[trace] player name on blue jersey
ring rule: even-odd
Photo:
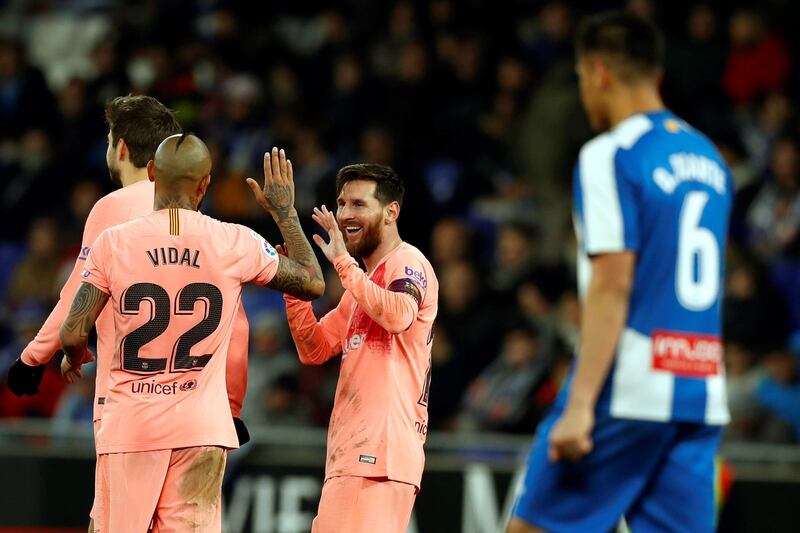
[[[579,246],[578,268],[580,293],[584,294],[591,278],[591,255],[628,251],[636,253],[636,265],[627,322],[619,342],[614,363],[598,402],[598,409],[620,418],[665,421],[672,420],[723,424],[728,421],[721,336],[721,298],[727,228],[732,201],[731,174],[715,147],[706,137],[669,112],[664,111],[631,116],[612,130],[591,140],[582,148],[575,172],[574,189],[574,217]]]

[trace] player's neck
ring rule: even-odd
[[[645,113],[659,111],[664,109],[664,104],[656,88],[649,85],[644,86],[627,86],[619,87],[616,95],[610,99],[609,115],[611,128],[613,128],[631,116],[641,113]]]
[[[138,168],[131,166],[129,169],[121,168],[120,179],[123,188],[148,179],[147,168]]]
[[[195,211],[197,210],[197,199],[189,195],[174,193],[156,193],[154,200],[154,211],[172,208],[177,208]]]
[[[374,268],[383,260],[383,258],[400,245],[402,241],[396,229],[395,229],[383,238],[378,246],[369,257],[362,258],[369,273],[373,272]]]

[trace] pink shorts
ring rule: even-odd
[[[95,484],[95,498],[92,514],[96,533],[145,533],[152,527],[152,533],[186,531],[216,533],[221,532],[221,487],[227,452],[221,447],[210,446],[140,452],[104,454],[98,456]]]
[[[416,495],[416,486],[409,484],[388,480],[384,478],[371,478],[348,476],[329,478],[323,485],[318,512],[312,524],[312,533],[405,533],[409,522]]]

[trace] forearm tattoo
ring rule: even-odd
[[[297,216],[294,214],[278,219],[278,226],[288,250],[289,258],[280,255],[278,270],[272,281],[267,286],[302,299],[308,299],[313,298],[315,293],[314,289],[324,282],[320,265],[306,236],[303,231]]]
[[[74,299],[69,313],[64,322],[63,327],[66,330],[77,334],[81,337],[87,337],[100,313],[108,300],[108,295],[96,288],[94,285],[83,282],[79,288]]]

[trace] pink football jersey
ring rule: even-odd
[[[328,434],[326,478],[341,476],[383,477],[419,486],[424,466],[423,445],[426,439],[428,419],[427,409],[430,380],[430,362],[433,324],[438,310],[438,281],[431,265],[418,249],[403,242],[385,257],[369,275],[370,281],[381,288],[392,290],[402,286],[409,287],[418,303],[418,310],[408,329],[393,335],[377,323],[360,307],[351,291],[346,291],[336,309],[327,314],[320,323],[329,347],[326,359],[342,350],[342,362]]]
[[[278,259],[276,251],[258,234],[243,226],[227,224],[193,211],[172,208],[159,211],[104,231],[95,243],[82,275],[85,280],[111,296],[108,305],[113,311],[115,331],[114,348],[110,361],[104,363],[110,370],[103,420],[97,435],[97,453],[128,452],[210,445],[234,448],[238,446],[226,390],[225,367],[235,318],[241,307],[241,284],[252,281],[262,285],[268,283],[277,271]]]
[[[81,250],[68,280],[61,291],[59,301],[36,336],[22,352],[21,358],[27,365],[46,364],[60,348],[59,330],[68,313],[70,304],[81,282],[81,274],[92,245],[103,230],[153,212],[154,184],[146,179],[112,192],[97,201],[87,218],[83,233]],[[246,389],[249,327],[244,309],[240,308],[237,315],[228,355],[227,389],[233,415],[239,416]],[[99,316],[96,323],[98,352],[94,410],[94,421],[101,420],[107,388],[108,372],[107,364],[111,361],[114,348],[114,325],[112,310],[108,306]]]

